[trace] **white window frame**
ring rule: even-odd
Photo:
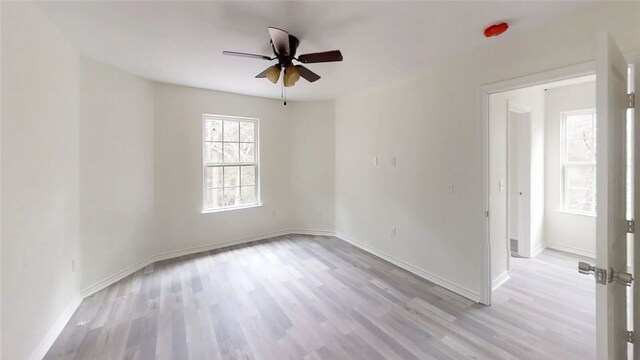
[[[593,217],[597,216],[597,202],[594,211],[582,211],[566,208],[567,173],[566,169],[567,165],[586,166],[594,166],[597,170],[597,159],[592,162],[578,162],[574,161],[570,162],[567,161],[566,145],[567,143],[566,139],[567,133],[566,134],[567,118],[569,116],[583,115],[590,114],[596,114],[596,109],[582,109],[584,110],[569,111],[561,113],[561,130],[560,143],[561,150],[560,155],[561,177],[562,175],[561,184],[561,202],[560,200],[561,207],[559,211],[565,213],[577,215],[589,216]],[[597,126],[597,117],[593,126]],[[596,140],[596,153],[598,144]]]
[[[260,192],[260,143],[259,118],[233,116],[209,114],[203,114],[201,124],[201,143],[202,169],[202,208],[201,213],[203,214],[250,208],[258,207],[262,206]],[[248,122],[254,122],[254,162],[239,162],[225,165],[224,161],[219,163],[206,161],[206,137],[205,124],[207,120],[222,120],[224,130],[224,120]],[[226,206],[225,207],[211,208],[206,208],[207,200],[207,189],[206,168],[211,167],[240,166],[246,166],[248,165],[255,166],[255,192],[256,202],[253,204]]]

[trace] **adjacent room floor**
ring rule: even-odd
[[[495,291],[492,306],[488,307],[474,303],[335,238],[329,237],[291,235],[255,243],[183,257],[150,266],[84,300],[48,354],[45,359],[251,359],[455,359],[468,358],[499,359],[576,359],[595,358],[594,281],[586,276],[580,276],[571,260],[560,253],[548,250],[534,260],[512,259],[511,280]]]

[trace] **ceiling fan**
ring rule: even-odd
[[[314,82],[320,79],[321,77],[302,65],[294,65],[293,60],[306,64],[313,63],[330,62],[343,61],[343,56],[339,50],[305,54],[296,57],[296,52],[300,42],[298,38],[288,33],[287,31],[273,27],[269,27],[268,29],[271,40],[270,41],[275,57],[230,51],[223,51],[224,55],[238,56],[266,60],[277,60],[278,63],[269,67],[259,74],[254,77],[259,78],[266,78],[274,84],[278,82],[281,72],[284,72],[283,79],[283,83],[284,87],[292,87],[301,77],[310,82]]]

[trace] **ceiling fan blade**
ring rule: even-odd
[[[268,56],[253,54],[237,52],[229,51],[223,51],[223,55],[226,55],[244,57],[253,58],[267,60],[272,60],[274,59]]]
[[[267,73],[271,67],[269,67],[262,72],[255,76],[255,78],[266,78]]]
[[[335,50],[331,51],[306,54],[300,55],[297,60],[304,63],[311,63],[330,62],[343,61],[343,56],[339,50]]]
[[[295,55],[300,42],[298,38],[290,34],[289,33],[289,38],[290,52],[291,52],[290,56],[294,57]]]
[[[281,55],[288,56],[290,55],[290,45],[289,34],[284,30],[273,27],[269,27],[268,29],[273,47],[277,55]]]
[[[301,65],[297,65],[295,66],[299,73],[301,77],[305,79],[310,82],[314,82],[320,79],[321,77],[307,68]]]

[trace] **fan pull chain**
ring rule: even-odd
[[[287,99],[286,90],[286,86],[285,88],[283,83],[283,89],[284,99],[284,103],[285,107],[287,104],[286,97]]]

